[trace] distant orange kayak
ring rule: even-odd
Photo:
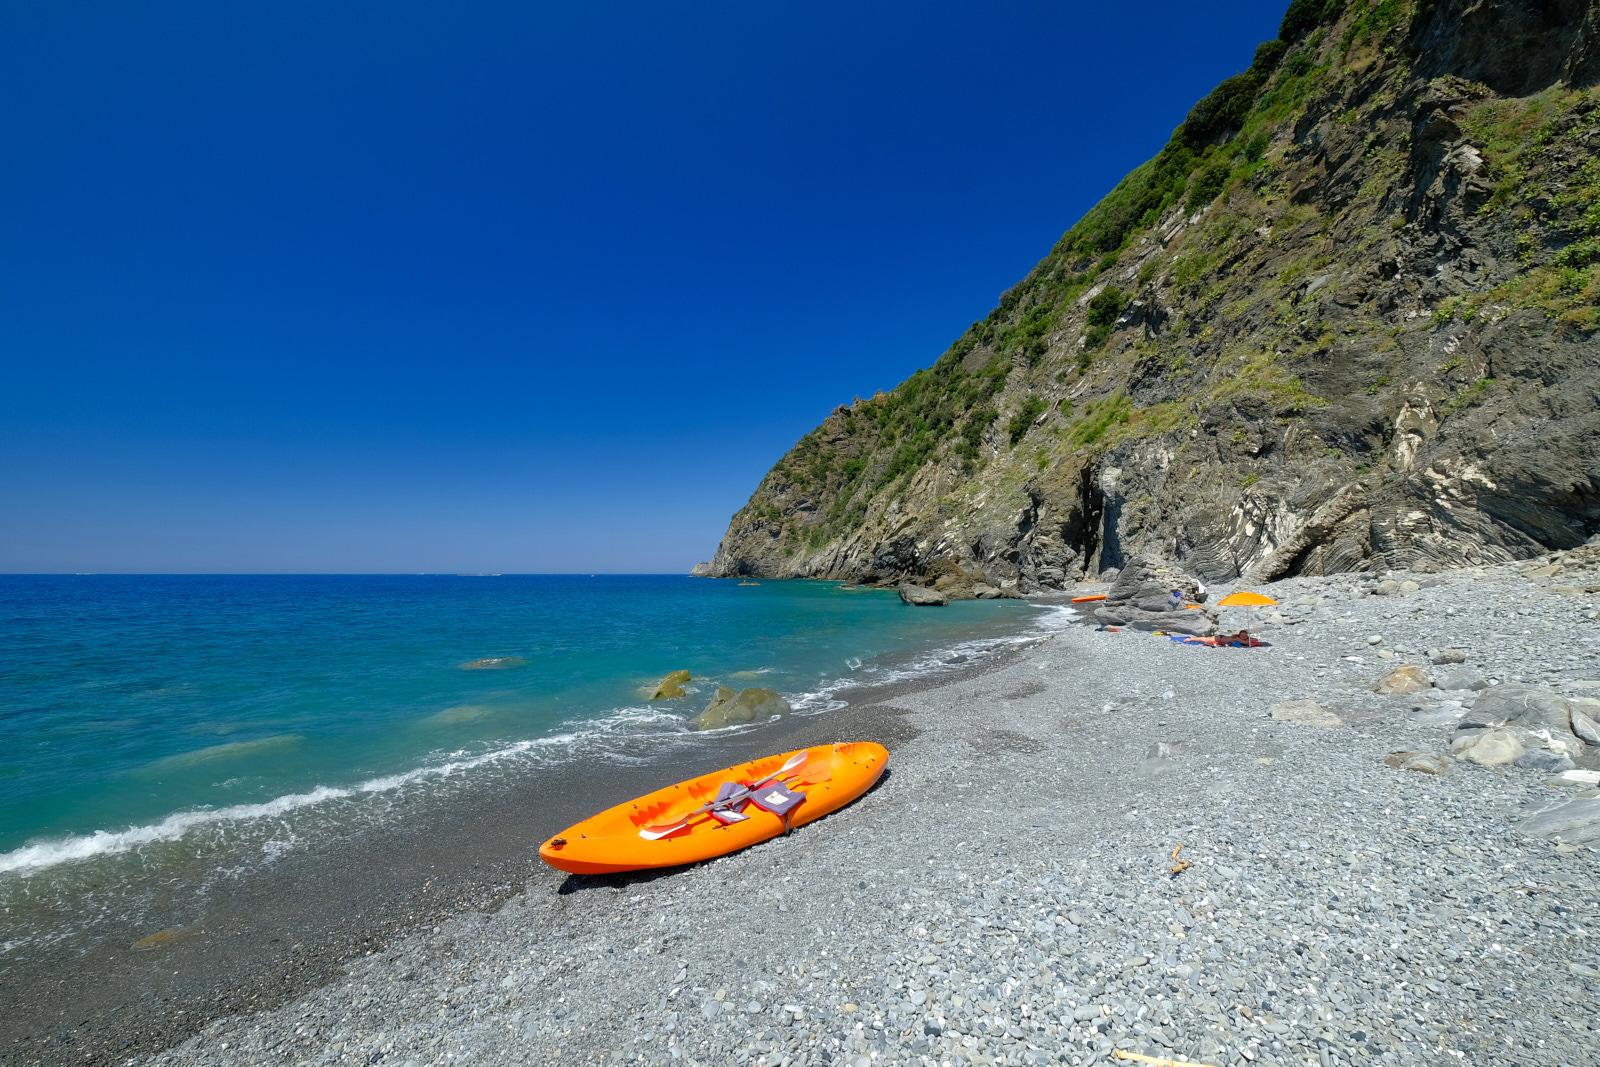
[[[1098,594],[1078,596],[1071,598],[1071,603],[1086,603],[1103,601],[1107,599],[1107,594]]]
[[[888,762],[888,750],[874,742],[848,742],[792,751],[707,773],[609,808],[557,834],[539,846],[540,859],[556,869],[579,874],[599,874],[676,866],[698,862],[737,851],[826,816],[862,796],[881,776]],[[713,809],[720,794],[727,799]]]

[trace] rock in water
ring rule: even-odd
[[[518,656],[502,656],[477,659],[461,664],[459,669],[466,670],[496,670],[511,669],[523,666],[528,662],[522,657]]]
[[[1396,668],[1376,681],[1372,687],[1374,692],[1385,695],[1400,695],[1421,692],[1431,687],[1431,679],[1427,671],[1420,667],[1409,665]]]
[[[719,686],[709,705],[695,720],[695,728],[699,730],[719,729],[728,726],[760,721],[789,714],[792,708],[782,696],[769,688],[753,687],[736,692],[727,686]]]
[[[670,672],[656,685],[650,695],[649,700],[677,699],[685,696],[684,685],[692,679],[691,672],[686,669],[679,669]]]
[[[1274,704],[1270,710],[1270,717],[1275,720],[1320,728],[1331,728],[1343,725],[1343,721],[1333,710],[1310,699],[1297,699]]]
[[[947,604],[947,596],[942,592],[931,588],[909,584],[901,584],[898,589],[898,594],[901,600],[907,604],[917,606],[943,606]]]

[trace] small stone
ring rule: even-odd
[[[1374,634],[1367,637],[1366,642],[1369,646],[1376,646],[1382,644],[1384,639],[1381,635]]]
[[[1433,674],[1433,685],[1438,689],[1446,691],[1472,691],[1486,689],[1486,681],[1476,672],[1462,667],[1450,667]]]
[[[1447,649],[1445,650],[1431,650],[1429,654],[1430,662],[1435,665],[1445,665],[1460,664],[1466,662],[1467,656],[1464,650],[1458,649]]]

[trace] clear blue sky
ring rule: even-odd
[[[1197,97],[1249,63],[1255,44],[1274,35],[1284,0],[1221,5],[998,4],[590,3],[575,4],[73,3],[13,0],[0,13],[0,203],[0,571],[677,571],[711,554],[727,521],[775,458],[839,403],[892,386],[933,359],[1127,170],[1154,154]]]

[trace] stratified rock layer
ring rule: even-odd
[[[1134,172],[934,364],[893,391],[838,408],[774,467],[733,521],[706,573],[928,583],[942,572],[1008,592],[1053,588],[1118,567],[1138,552],[1177,560],[1205,581],[1485,563],[1577,546],[1600,531],[1600,148],[1600,4],[1595,0],[1384,3],[1324,3],[1324,20],[1293,14],[1248,70],[1201,101],[1155,160]]]

